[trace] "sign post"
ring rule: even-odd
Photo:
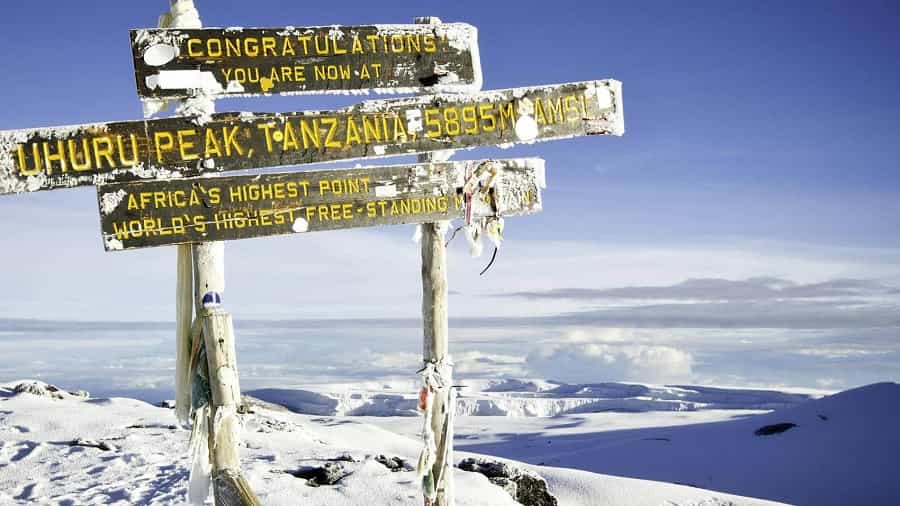
[[[131,180],[178,178],[223,171],[277,167],[329,161],[427,153],[437,151],[544,141],[587,135],[623,133],[621,85],[612,79],[509,89],[467,94],[438,94],[364,102],[342,110],[275,113],[201,113],[194,116],[8,131],[0,131],[0,194],[16,193]],[[200,112],[208,101],[202,100],[191,110]]]
[[[417,18],[414,25],[204,29],[192,0],[170,0],[170,11],[159,18],[160,29],[131,31],[137,91],[144,104],[144,120],[0,131],[0,195],[93,185],[97,187],[104,247],[109,251],[178,244],[176,296],[176,414],[181,423],[193,423],[190,503],[204,504],[212,486],[216,506],[259,506],[241,470],[238,448],[238,409],[241,401],[232,317],[221,308],[224,286],[224,240],[402,223],[421,223],[423,362],[420,406],[425,413],[422,450],[417,468],[427,506],[453,506],[453,426],[455,394],[448,338],[448,294],[445,223],[464,217],[467,234],[477,237],[483,232],[499,244],[503,217],[533,213],[541,210],[541,190],[545,185],[543,159],[447,161],[456,150],[537,142],[587,135],[624,134],[621,82],[598,80],[480,92],[482,80],[475,27],[461,23],[444,24],[436,17]],[[274,113],[215,113],[214,98],[273,94],[364,93],[369,91],[418,93],[412,97],[364,102],[341,110]],[[419,164],[219,177],[200,177],[228,171],[417,154]],[[170,100],[181,101],[175,117],[151,119]]]
[[[423,474],[423,491],[426,506],[453,506],[453,429],[449,422],[453,417],[452,363],[448,353],[448,289],[445,238],[445,230],[442,222],[434,221],[421,225],[421,255],[423,342],[423,390],[425,401],[419,406],[426,410],[423,434],[425,445],[423,452],[426,468],[429,463],[428,455],[433,452],[433,462],[430,469],[420,469],[418,474]],[[419,155],[419,161],[427,163],[447,160],[452,155],[451,151]],[[422,17],[416,19],[416,23],[439,26],[443,23],[436,17]]]
[[[98,199],[104,247],[109,251],[185,243],[234,240],[247,238],[395,224],[422,223],[463,218],[466,210],[465,189],[468,172],[477,173],[481,190],[470,206],[470,214],[475,217],[514,216],[541,210],[541,190],[544,185],[544,162],[540,159],[489,160],[334,169],[285,173],[113,183],[98,186]]]
[[[307,94],[377,92],[410,93],[425,89],[454,92],[477,92],[482,88],[476,29],[465,23],[450,23],[441,25],[382,25],[262,28],[189,28],[174,30],[131,30],[131,41],[138,95],[144,100],[188,98],[200,90],[208,96],[249,96],[269,94]]]
[[[240,402],[240,390],[236,365],[234,334],[231,316],[218,308],[224,288],[224,243],[204,242],[178,248],[176,292],[176,390],[176,410],[178,415],[193,414],[192,423],[208,429],[205,451],[201,441],[192,441],[191,445],[209,453],[214,499],[216,506],[260,506],[241,471],[237,439],[237,409]],[[201,21],[192,0],[170,0],[170,13],[161,17],[161,24],[177,28],[200,28]],[[190,362],[206,356],[205,377],[209,390],[203,405],[191,414],[191,407],[198,404],[187,392],[192,392]],[[214,104],[204,97],[186,96],[182,108],[208,114],[214,113]],[[189,332],[190,304],[190,268],[193,264],[193,296],[195,301],[199,332]],[[191,502],[202,504],[209,494],[207,481],[200,478],[201,487],[190,487]],[[192,471],[192,479],[195,472],[204,473],[195,460]],[[203,438],[203,434],[194,430],[191,436]],[[197,374],[203,375],[202,364]],[[194,460],[205,456],[194,455]]]

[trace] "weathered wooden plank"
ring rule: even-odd
[[[202,313],[201,318],[206,350],[212,397],[212,409],[210,417],[211,460],[213,471],[213,483],[215,502],[216,506],[259,506],[259,502],[241,473],[237,436],[240,422],[237,418],[237,404],[240,399],[232,316],[224,311]]]
[[[431,222],[461,217],[465,209],[462,195],[467,163],[471,164],[479,190],[472,206],[474,216],[508,216],[538,212],[541,208],[541,189],[544,185],[543,159],[512,159],[371,167],[287,173],[105,184],[97,187],[104,244],[108,251],[193,242],[231,240],[263,236],[382,225]]]
[[[409,93],[425,88],[449,92],[471,92],[481,90],[481,77],[476,28],[465,23],[450,23],[434,26],[406,25],[332,26],[265,28],[143,29],[131,30],[131,41],[138,94],[142,99],[185,98],[201,92],[209,96],[315,93],[380,92]]]
[[[172,118],[103,124],[0,132],[0,194],[142,179],[160,179],[195,176],[204,173],[241,169],[285,166],[334,160],[366,158],[495,145],[508,145],[596,134],[623,134],[621,83],[607,80],[502,90],[463,95],[443,94],[364,102],[341,111],[320,111],[277,114],[223,113],[201,118]]]

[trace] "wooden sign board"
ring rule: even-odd
[[[544,186],[544,161],[533,159],[462,161],[287,173],[180,179],[108,184],[97,186],[104,246],[108,251],[193,242],[231,240],[263,236],[382,225],[432,222],[462,217],[465,211],[464,186],[474,189],[471,207],[472,217],[509,216],[538,212],[541,208],[541,190]]]
[[[287,166],[327,161],[380,157],[491,145],[510,145],[596,134],[623,135],[621,82],[604,80],[492,91],[473,94],[441,94],[364,102],[340,111],[320,111],[274,114],[224,113],[203,117],[187,117],[0,132],[0,194],[4,194],[141,179],[169,179],[229,170]]]
[[[130,31],[138,94],[143,99],[165,99],[188,98],[200,91],[209,96],[228,96],[274,94],[364,92],[370,90],[381,92],[410,93],[428,89],[433,92],[471,92],[480,90],[482,84],[476,28],[464,23],[433,24],[254,28],[144,29]]]

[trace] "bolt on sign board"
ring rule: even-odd
[[[138,95],[143,99],[169,99],[188,98],[200,92],[212,97],[269,94],[378,92],[410,93],[428,89],[432,92],[471,92],[480,90],[482,82],[476,28],[463,22],[433,25],[416,24],[263,28],[142,29],[130,31]]]
[[[220,177],[210,177],[104,184],[97,188],[104,246],[109,251],[193,242],[231,240],[264,236],[383,225],[432,222],[463,217],[468,207],[470,217],[499,217],[534,213],[541,209],[541,189],[545,187],[544,161],[536,158],[523,159],[462,161]]]
[[[503,146],[597,134],[623,135],[624,131],[621,84],[613,79],[491,91],[472,94],[440,94],[363,102],[340,111],[311,111],[291,113],[223,113],[200,117],[182,117],[0,132],[0,194],[144,179],[163,179],[195,176],[211,172],[286,166],[337,160],[358,159],[495,145]]]

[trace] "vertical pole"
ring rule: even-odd
[[[442,386],[436,389],[430,408],[431,429],[437,451],[435,461],[432,467],[436,496],[429,506],[453,506],[453,442],[452,425],[445,423],[452,418],[447,411],[455,407],[449,402],[452,385],[452,373],[448,351],[448,290],[446,252],[443,229],[441,223],[426,223],[421,225],[421,270],[423,294],[422,305],[423,331],[423,360],[426,365],[433,364],[436,372],[441,375]],[[430,154],[419,155],[419,162],[445,161],[451,156],[452,150]],[[440,25],[441,19],[434,17],[422,17],[415,20],[417,24]],[[430,502],[426,495],[426,506]]]
[[[238,447],[240,427],[236,412],[240,402],[240,391],[236,361],[235,342],[231,315],[218,307],[225,289],[224,242],[205,242],[192,244],[195,281],[195,295],[207,359],[209,384],[212,396],[208,422],[210,458],[215,506],[259,506],[259,502],[253,493],[241,471]]]
[[[260,506],[241,471],[238,451],[239,427],[237,416],[240,394],[236,364],[234,333],[231,316],[219,308],[225,285],[224,266],[224,242],[205,242],[178,247],[177,312],[178,354],[190,353],[191,326],[188,322],[191,304],[187,302],[193,299],[197,317],[200,321],[202,338],[206,351],[211,399],[208,422],[209,434],[209,447],[215,506]],[[170,11],[160,19],[160,26],[176,28],[200,28],[202,24],[192,0],[170,0]],[[183,101],[182,109],[210,115],[215,111],[212,101],[202,96]],[[176,386],[186,387],[183,382],[189,381],[189,375],[183,368],[176,373]],[[193,295],[189,289],[191,265],[193,272]],[[181,406],[186,405],[181,398]]]
[[[436,458],[432,468],[437,494],[432,506],[453,506],[452,495],[453,478],[452,473],[452,450],[453,440],[452,427],[445,423],[448,418],[447,410],[455,407],[448,403],[452,380],[452,370],[449,366],[448,347],[448,322],[447,301],[448,293],[446,255],[443,230],[439,223],[427,223],[422,225],[422,235],[421,240],[423,301],[422,302],[423,327],[423,359],[426,364],[434,364],[436,371],[442,375],[443,386],[436,389],[430,408],[431,430],[435,436]],[[430,160],[419,160],[425,162]]]
[[[194,304],[191,248],[190,244],[178,244],[177,250],[176,301],[176,375],[175,380],[176,402],[176,416],[181,425],[189,424],[191,405],[191,384],[190,365],[192,346],[191,330]]]

